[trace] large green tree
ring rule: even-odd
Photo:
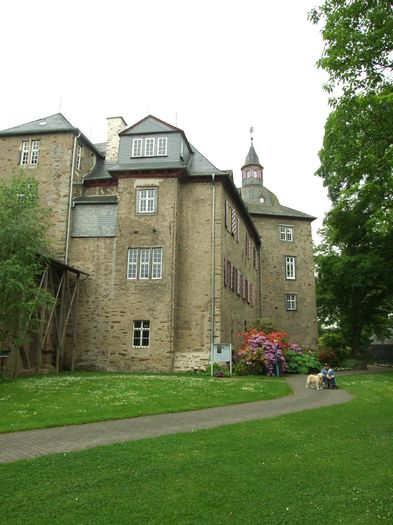
[[[314,8],[309,14],[310,20],[316,24],[323,24],[321,32],[324,43],[324,48],[322,56],[318,62],[318,66],[328,72],[329,80],[324,86],[326,90],[330,92],[338,86],[347,94],[357,94],[380,88],[383,84],[392,82],[393,57],[392,52],[393,19],[392,4],[391,0],[326,0],[319,6]]]
[[[37,312],[40,306],[47,306],[52,303],[53,299],[46,291],[40,288],[40,277],[47,262],[46,258],[49,252],[47,240],[47,232],[49,225],[49,210],[40,204],[38,190],[38,183],[35,178],[22,172],[11,176],[6,180],[0,179],[0,342],[4,348],[10,348],[17,352],[19,345],[25,341],[38,322]]]
[[[324,22],[322,33],[325,45],[322,57],[318,64],[329,73],[329,81],[325,88],[330,92],[335,87],[341,87],[341,96],[331,100],[333,110],[326,123],[323,147],[320,153],[321,165],[316,174],[322,178],[332,202],[332,208],[324,219],[323,241],[317,252],[317,291],[320,320],[337,324],[346,335],[354,353],[358,351],[363,338],[371,332],[381,332],[388,325],[393,307],[393,282],[390,269],[393,253],[393,87],[391,78],[393,49],[393,3],[380,0],[327,0],[312,11],[310,17],[314,23]]]

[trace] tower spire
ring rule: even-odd
[[[260,162],[257,154],[254,148],[253,142],[254,138],[253,136],[254,130],[253,126],[250,126],[249,130],[250,134],[251,144],[244,164],[242,168],[242,186],[246,185],[253,184],[263,185],[263,168]]]

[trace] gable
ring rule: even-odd
[[[172,132],[174,131],[181,132],[181,130],[156,118],[157,117],[149,116],[142,120],[120,133],[120,135],[140,134],[153,133]]]

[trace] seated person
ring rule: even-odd
[[[329,370],[329,366],[326,362],[321,370],[321,372],[323,376],[323,382],[325,387],[328,388],[329,388],[328,375]]]
[[[333,389],[337,388],[336,382],[335,379],[335,374],[333,369],[331,368],[330,367],[327,373],[328,388],[333,388]]]

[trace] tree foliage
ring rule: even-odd
[[[378,89],[385,84],[392,82],[393,58],[392,54],[393,16],[393,9],[391,0],[326,0],[321,5],[313,9],[309,14],[310,19],[314,24],[323,23],[324,25],[321,31],[324,43],[324,48],[322,56],[317,65],[329,73],[329,80],[324,87],[328,92],[332,92],[335,86],[340,86],[346,94],[358,94],[362,92]]]
[[[309,16],[314,23],[322,21],[326,24],[321,32],[325,43],[323,54],[318,64],[329,73],[328,92],[338,86],[342,88],[342,95],[331,102],[334,108],[326,121],[323,147],[319,154],[321,163],[317,172],[327,189],[333,206],[324,219],[323,242],[316,253],[317,271],[317,296],[319,317],[322,322],[339,326],[352,346],[353,353],[357,353],[362,342],[371,332],[380,333],[390,321],[393,308],[393,282],[390,268],[393,255],[393,98],[392,69],[393,45],[393,11],[391,2],[379,0],[326,0],[323,4],[312,11]]]
[[[39,287],[39,280],[45,266],[49,249],[46,238],[49,221],[49,211],[40,204],[38,192],[38,181],[33,177],[20,173],[16,175],[11,175],[7,181],[0,179],[0,342],[15,346],[22,343],[28,335],[28,330],[34,329],[34,325],[37,321],[37,311],[40,306],[45,306],[53,303],[53,298],[46,292]]]

